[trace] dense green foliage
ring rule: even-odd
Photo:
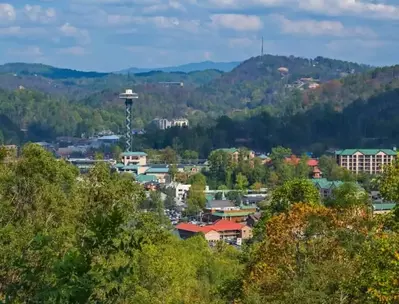
[[[106,166],[98,165],[86,176],[79,177],[75,168],[55,159],[37,145],[29,145],[24,148],[21,158],[12,163],[0,164],[0,206],[1,210],[0,225],[0,255],[2,262],[0,268],[0,298],[1,302],[27,303],[224,303],[224,296],[221,292],[241,271],[237,251],[222,244],[215,251],[209,248],[201,236],[183,242],[172,234],[160,215],[157,206],[145,213],[140,210],[145,197],[142,187],[123,175],[111,174]],[[157,205],[155,195],[151,199]]]
[[[292,303],[391,304],[399,302],[399,279],[399,219],[397,210],[391,214],[372,217],[367,202],[355,197],[349,187],[342,188],[334,199],[343,201],[332,209],[321,205],[315,197],[314,189],[304,180],[292,180],[275,189],[272,196],[282,202],[288,202],[286,208],[269,212],[273,205],[265,206],[263,219],[258,223],[255,240],[244,245],[241,252],[221,241],[211,249],[201,235],[182,241],[175,236],[163,215],[159,193],[153,191],[146,200],[144,189],[127,176],[111,173],[107,165],[99,164],[85,176],[80,176],[75,168],[54,158],[37,145],[26,145],[20,158],[4,163],[4,158],[0,157],[0,265],[0,301],[7,303],[181,303],[228,304]],[[393,197],[398,197],[399,182],[395,176],[396,164],[384,171],[380,183],[381,190]],[[199,174],[190,179],[199,191],[203,186],[205,177]],[[273,159],[278,160],[288,151],[282,148],[274,149]]]
[[[95,130],[110,129],[121,129],[124,114],[116,112],[114,115],[106,109],[93,109],[81,105],[70,103],[66,100],[62,98],[55,98],[39,93],[26,90],[21,90],[13,92],[4,91],[0,90],[0,111],[0,115],[4,117],[0,122],[1,130],[5,138],[4,141],[8,143],[12,142],[17,143],[25,139],[36,141],[47,140],[51,140],[60,135],[74,135],[79,136],[84,133],[91,136]],[[26,134],[22,134],[21,130],[26,130]]]
[[[366,101],[360,100],[355,101],[341,112],[337,112],[330,104],[318,105],[307,111],[287,117],[277,117],[265,112],[258,114],[246,119],[234,120],[228,117],[221,117],[214,126],[209,127],[199,126],[186,130],[179,130],[175,129],[153,134],[147,134],[143,145],[153,144],[157,149],[166,146],[172,146],[174,142],[178,141],[181,148],[200,151],[200,155],[207,155],[212,149],[239,146],[245,146],[260,151],[269,151],[273,147],[280,145],[288,146],[298,153],[310,151],[320,154],[330,148],[345,147],[357,148],[368,147],[395,147],[399,139],[399,122],[397,118],[398,109],[399,88],[374,96]]]

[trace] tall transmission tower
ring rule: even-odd
[[[265,55],[264,54],[264,42],[263,37],[262,35],[261,49],[261,56]]]
[[[131,89],[126,89],[126,91],[125,92],[120,94],[118,98],[123,99],[125,100],[125,104],[126,110],[125,108],[126,120],[126,132],[125,136],[126,138],[126,142],[125,146],[126,152],[131,152],[132,144],[132,121],[131,123],[132,109],[133,99],[137,99],[138,98],[138,94],[133,92]]]

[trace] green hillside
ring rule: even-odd
[[[399,143],[399,88],[378,94],[366,100],[358,99],[341,111],[336,111],[332,105],[326,104],[319,104],[306,111],[289,116],[274,116],[265,111],[258,113],[246,118],[234,119],[224,116],[218,119],[216,125],[208,127],[200,126],[190,129],[172,129],[165,132],[156,132],[143,136],[140,148],[151,146],[158,148],[171,146],[178,141],[181,150],[192,150],[199,151],[204,158],[212,150],[217,148],[245,146],[263,152],[267,152],[273,147],[281,145],[290,147],[298,153],[312,151],[319,155],[330,148],[393,147]]]
[[[220,78],[213,81],[197,90],[198,98],[205,100],[211,105],[220,107],[222,111],[236,109],[252,109],[260,106],[277,104],[286,97],[299,86],[302,78],[314,79],[309,82],[318,83],[322,83],[352,74],[361,73],[370,70],[371,67],[354,63],[318,57],[314,59],[309,59],[292,57],[265,55],[261,57],[254,57],[244,62],[230,73],[226,73]]]
[[[230,146],[242,144],[259,149],[265,149],[283,142],[301,149],[311,147],[316,144],[344,144],[335,140],[330,143],[329,138],[348,134],[346,132],[318,135],[319,129],[327,128],[328,133],[339,130],[340,125],[328,127],[326,122],[336,123],[354,100],[366,100],[372,96],[378,96],[399,87],[396,76],[399,70],[398,66],[376,69],[363,65],[318,57],[314,60],[291,57],[265,55],[249,59],[227,74],[214,70],[186,73],[178,73],[152,72],[133,75],[118,75],[110,74],[103,77],[87,78],[50,79],[42,76],[15,76],[8,74],[0,75],[0,87],[12,89],[1,91],[0,102],[0,114],[8,118],[13,125],[29,129],[28,138],[37,139],[43,137],[50,139],[60,135],[74,135],[89,134],[104,129],[110,129],[118,133],[124,125],[124,105],[117,95],[126,88],[132,88],[140,95],[134,106],[134,127],[144,127],[155,117],[171,118],[181,116],[189,117],[192,125],[200,124],[205,128],[210,125],[209,119],[216,119],[223,114],[235,118],[225,126],[219,122],[216,129],[210,129],[210,138],[203,141],[208,150],[214,146]],[[312,89],[305,85],[297,86],[302,81],[318,83],[320,87]],[[161,146],[172,145],[167,134],[165,140],[157,139],[157,144]],[[162,82],[183,82],[184,86],[176,85],[166,85]],[[325,125],[319,126],[313,119],[321,119]],[[143,146],[151,146],[151,142],[144,139]],[[366,133],[352,136],[370,137]],[[11,138],[19,137],[13,131]],[[200,144],[196,149],[204,149]],[[312,130],[314,122],[316,130]]]
[[[0,65],[0,74],[14,74],[21,75],[40,76],[51,79],[56,79],[79,78],[94,78],[103,77],[109,74],[108,73],[88,72],[79,71],[70,69],[56,68],[48,65],[40,64],[14,63],[7,63],[9,64]]]

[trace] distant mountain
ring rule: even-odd
[[[58,68],[47,65],[42,64],[22,63],[8,63],[0,66],[0,74],[15,74],[15,76],[40,76],[51,79],[84,78],[96,78],[103,77],[109,75],[109,73],[90,72],[86,72],[69,69]]]
[[[223,73],[220,77],[197,89],[196,94],[196,101],[193,97],[189,101],[189,105],[198,107],[200,104],[207,107],[200,109],[206,112],[211,111],[226,113],[233,111],[249,109],[255,109],[256,107],[269,106],[277,107],[286,102],[286,98],[291,99],[291,93],[305,90],[309,85],[320,86],[324,83],[335,79],[339,79],[365,72],[372,70],[373,68],[366,65],[320,57],[309,59],[291,56],[285,56],[265,55],[263,56],[253,57],[245,61],[230,72]]]
[[[195,71],[214,70],[218,70],[224,72],[229,72],[239,65],[241,62],[221,62],[203,61],[205,62],[192,63],[176,66],[160,68],[136,68],[134,67],[117,72],[115,73],[126,74],[130,73],[134,74],[139,73],[144,73],[152,71],[173,72],[180,72],[189,73]]]

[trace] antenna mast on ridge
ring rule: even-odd
[[[261,51],[261,55],[262,57],[264,53],[264,49],[263,46],[264,48],[264,43],[263,36],[262,36]]]

